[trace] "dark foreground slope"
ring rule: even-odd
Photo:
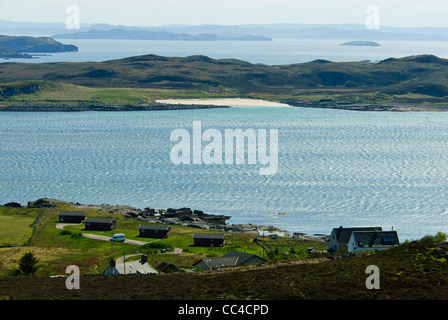
[[[178,273],[166,275],[82,276],[79,290],[68,290],[65,285],[66,278],[0,278],[0,299],[28,299],[35,300],[60,299],[65,300],[80,299],[113,300],[241,300],[249,299],[274,300],[301,300],[305,299],[318,300],[414,300],[418,299],[441,300],[448,299],[448,269],[447,264],[448,244],[423,240],[362,257],[340,259],[314,263],[275,265],[237,270],[232,269],[210,272]],[[377,265],[380,271],[380,289],[368,290],[365,285],[368,275],[365,268],[370,265]]]

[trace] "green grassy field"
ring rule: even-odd
[[[0,246],[21,246],[26,245],[33,232],[33,228],[32,226],[36,219],[43,211],[43,209],[9,208],[11,207],[0,207]]]

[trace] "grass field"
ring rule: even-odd
[[[82,103],[90,104],[109,105],[148,104],[155,103],[155,99],[178,98],[198,98],[221,97],[231,96],[231,94],[215,94],[207,92],[195,91],[146,88],[107,88],[89,87],[78,85],[45,81],[23,81],[14,83],[0,85],[0,91],[6,87],[17,87],[21,88],[25,87],[39,86],[40,89],[31,93],[25,90],[25,92],[12,95],[6,98],[0,100],[0,104],[5,104],[10,105],[31,103],[48,104],[72,104],[76,105]]]
[[[26,245],[33,232],[32,224],[34,223],[36,219],[43,211],[43,209],[30,209],[20,208],[0,207],[0,246],[21,246]]]

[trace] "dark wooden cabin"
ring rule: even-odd
[[[84,211],[60,211],[58,212],[59,222],[70,223],[80,223],[86,219],[86,212]]]
[[[88,230],[105,231],[109,231],[115,229],[117,220],[112,218],[103,218],[87,217],[85,221],[85,229]]]
[[[165,238],[169,237],[170,233],[171,227],[170,225],[160,224],[142,224],[138,227],[139,231],[139,235],[140,237],[153,238]]]
[[[225,234],[219,233],[195,233],[193,236],[194,242],[194,246],[207,247],[221,247],[224,245],[225,241]]]

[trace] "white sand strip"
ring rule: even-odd
[[[222,106],[235,107],[240,106],[263,107],[290,107],[289,105],[281,103],[268,101],[264,100],[254,99],[232,98],[222,98],[218,99],[176,99],[156,100],[157,103],[174,104],[200,105],[209,105]]]

